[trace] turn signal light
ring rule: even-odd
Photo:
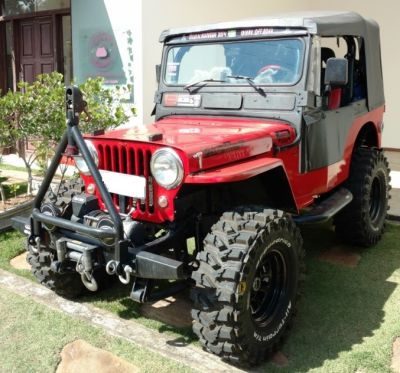
[[[94,195],[95,193],[95,189],[96,191],[95,185],[92,183],[91,183],[87,186],[86,191],[87,193],[91,195]]]
[[[273,139],[274,144],[280,146],[284,145],[289,144],[294,140],[295,135],[294,130],[284,129],[286,130],[282,130],[278,131],[272,133]]]
[[[168,205],[168,200],[166,196],[162,195],[158,198],[158,204],[160,208],[166,208]]]

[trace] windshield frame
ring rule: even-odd
[[[293,87],[300,83],[305,73],[304,69],[306,56],[307,52],[307,46],[304,35],[287,35],[287,36],[255,38],[249,39],[219,40],[209,40],[192,42],[192,43],[185,42],[169,44],[165,44],[163,55],[163,64],[161,74],[162,77],[161,81],[164,86],[169,88],[174,87],[184,87],[188,84],[171,84],[166,81],[166,71],[168,63],[168,57],[169,53],[172,48],[200,45],[213,45],[218,44],[241,43],[282,40],[299,40],[302,44],[302,55],[300,59],[299,73],[298,78],[295,82],[288,83],[262,84],[256,84],[261,87],[267,87],[267,91],[271,87]],[[207,85],[208,88],[213,87],[246,87],[249,85],[245,82],[242,83],[238,81],[239,82],[226,84],[225,83],[209,82]]]

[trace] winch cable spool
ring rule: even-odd
[[[105,230],[110,229],[111,231],[114,227],[114,224],[110,215],[100,210],[92,211],[84,217],[85,221],[85,224],[91,227],[97,228]],[[115,245],[115,241],[114,237],[110,237],[102,239],[103,244],[108,247],[111,247]]]

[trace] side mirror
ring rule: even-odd
[[[158,64],[155,66],[156,70],[156,75],[157,83],[160,83],[161,71],[161,66],[162,65]]]
[[[325,82],[324,80],[325,85],[336,86],[345,86],[348,82],[348,60],[344,58],[329,58],[326,63],[325,76]]]

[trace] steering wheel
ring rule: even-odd
[[[278,82],[283,83],[294,73],[289,69],[280,65],[274,64],[270,64],[266,65],[259,70],[254,80],[257,83],[264,83],[269,84]]]

